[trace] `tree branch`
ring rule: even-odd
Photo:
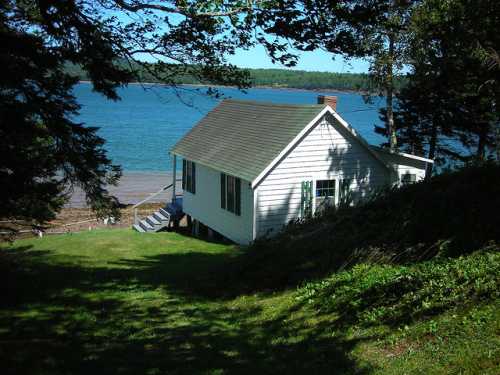
[[[254,6],[266,1],[251,0],[247,0],[245,6],[241,6],[225,11],[203,12],[196,12],[194,13],[190,12],[188,8],[182,7],[176,7],[157,4],[150,4],[135,2],[132,4],[122,0],[113,0],[117,5],[123,9],[132,12],[137,12],[143,10],[156,10],[168,13],[172,13],[181,14],[186,16],[207,17],[226,17],[235,15],[245,11],[252,10]]]

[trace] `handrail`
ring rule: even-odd
[[[131,207],[134,211],[134,222],[136,225],[138,221],[137,218],[137,208],[141,205],[165,191],[172,187],[176,182],[181,181],[183,180],[181,179],[176,179],[175,181],[168,185],[166,185],[159,190],[153,193],[149,196]]]

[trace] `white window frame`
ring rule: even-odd
[[[341,175],[337,175],[333,176],[321,176],[313,178],[314,183],[313,184],[313,198],[312,202],[313,206],[313,215],[316,211],[316,198],[317,182],[325,180],[335,180],[335,193],[334,202],[337,207],[340,203],[340,190],[341,186],[340,183],[345,180],[350,180],[349,190],[352,194],[351,185],[352,187],[353,178],[348,178]]]
[[[414,184],[418,181],[418,178],[417,173],[413,173],[405,172],[405,173],[400,175],[400,185],[403,186]],[[411,179],[412,176],[414,176],[414,181],[405,181],[405,177],[407,177]]]
[[[338,203],[338,183],[339,177],[337,176],[321,176],[323,177],[318,177],[313,179],[314,182],[313,187],[313,215],[314,213],[315,215],[317,206],[316,207],[317,187],[317,182],[320,181],[335,181],[334,189],[335,187],[334,204],[337,205]]]

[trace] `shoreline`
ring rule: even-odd
[[[352,94],[367,95],[370,93],[368,91],[349,89],[327,88],[313,88],[313,89],[282,86],[257,85],[241,90],[256,89],[267,89],[282,90],[299,91],[314,92],[343,93]],[[176,86],[185,87],[190,87],[199,88],[203,87],[226,88],[238,89],[234,86],[220,85],[192,84],[179,84]],[[158,82],[141,82],[136,81],[127,83],[127,85],[155,85],[160,86],[173,87],[173,86]],[[86,80],[79,80],[78,83],[90,84],[93,82]]]
[[[122,176],[117,186],[108,186],[107,188],[110,194],[117,197],[121,204],[132,205],[137,203],[157,192],[165,186],[172,183],[172,172],[167,171],[163,172],[155,171],[124,171]],[[67,208],[86,208],[85,195],[81,189],[75,188],[71,195],[71,197],[64,207]],[[172,196],[172,189],[169,189],[153,197],[148,203],[163,203],[169,201]],[[181,182],[177,181],[176,187],[177,191],[181,191]]]

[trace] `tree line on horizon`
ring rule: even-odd
[[[368,73],[347,73],[329,72],[297,70],[273,68],[244,68],[240,69],[249,73],[250,86],[255,87],[263,86],[267,87],[286,88],[313,90],[339,90],[363,92],[364,93],[372,91],[373,84]],[[153,83],[161,83],[162,79],[151,74],[141,65],[133,65],[134,74],[137,78],[132,82]],[[210,83],[187,72],[174,77],[175,84],[211,85]],[[66,64],[66,71],[82,80],[89,81],[89,76],[82,68],[72,64]],[[403,86],[405,81],[403,76],[397,76],[395,82],[395,90],[400,91]]]

